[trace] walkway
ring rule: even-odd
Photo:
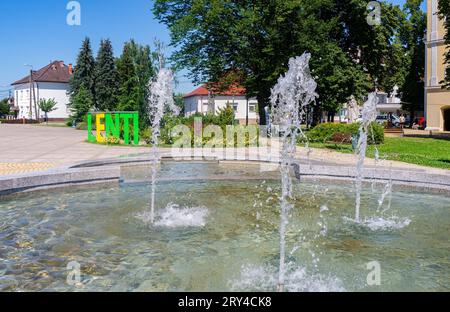
[[[115,147],[92,144],[86,142],[87,136],[87,131],[78,131],[71,128],[63,127],[50,127],[31,125],[18,125],[0,124],[0,175],[4,175],[45,170],[84,161],[123,156],[131,154],[148,152],[148,148],[142,147],[123,147],[119,146]]]
[[[87,132],[64,127],[51,127],[31,125],[14,125],[0,124],[0,176],[46,170],[74,164],[74,163],[149,153],[151,148],[145,147],[135,147],[109,146],[87,143]],[[297,157],[304,160],[308,159],[318,164],[354,166],[356,162],[355,155],[341,153],[323,149],[312,149],[310,154],[305,148],[299,148]],[[423,171],[439,174],[449,174],[450,170],[437,169],[399,162],[391,161],[383,161],[377,165],[373,159],[367,159],[366,166],[381,166],[387,168],[391,167],[402,170]],[[166,153],[171,150],[161,149]]]

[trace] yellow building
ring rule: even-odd
[[[427,130],[450,131],[450,91],[442,89],[439,83],[443,80],[445,75],[444,56],[446,50],[446,46],[444,40],[445,31],[443,23],[437,15],[438,9],[438,0],[427,0],[428,23],[427,28],[426,72],[425,93],[425,111],[427,122]]]

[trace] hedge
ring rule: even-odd
[[[310,142],[323,143],[333,141],[335,137],[344,137],[349,135],[352,136],[359,134],[360,123],[347,124],[335,123],[324,123],[320,124],[305,134]],[[368,143],[371,144],[380,144],[384,143],[384,127],[374,121],[369,128]]]

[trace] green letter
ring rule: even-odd
[[[106,114],[105,118],[106,130],[106,137],[110,137],[110,135],[118,139],[120,139],[120,120],[117,116],[116,114],[113,119],[113,115],[111,114]]]
[[[133,120],[133,129],[134,133],[133,135],[134,145],[139,145],[139,115],[138,113],[134,113]]]
[[[88,141],[91,142],[95,142],[96,140],[95,136],[92,133],[92,114],[90,113],[88,113],[87,118],[88,137]]]
[[[133,118],[133,114],[127,113],[122,113],[124,114],[120,114],[120,119],[121,117],[124,121],[124,143],[125,145],[129,145],[130,141],[130,125],[129,120]]]

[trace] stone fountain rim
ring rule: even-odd
[[[44,172],[15,175],[0,177],[0,198],[9,195],[49,190],[66,187],[86,185],[113,184],[117,185],[121,182],[121,169],[127,167],[149,165],[151,161],[146,157],[138,157],[136,158],[118,158],[78,163],[58,169],[51,170]],[[437,174],[429,173],[424,170],[413,171],[393,170],[393,175],[390,170],[383,168],[368,168],[365,173],[365,183],[386,183],[391,177],[395,188],[417,189],[426,192],[450,194],[450,174]],[[349,166],[323,165],[303,165],[295,164],[292,171],[298,179],[353,183],[355,168]],[[268,165],[277,166],[279,163],[257,160],[220,160],[212,158],[204,158],[191,160],[162,157],[162,162],[209,163],[256,165]],[[242,180],[243,176],[233,179],[233,177],[217,178],[211,177],[202,177],[161,179],[161,182],[180,181],[223,180]],[[253,177],[246,180],[270,180],[271,177],[258,178]],[[137,181],[127,181],[131,184]]]

